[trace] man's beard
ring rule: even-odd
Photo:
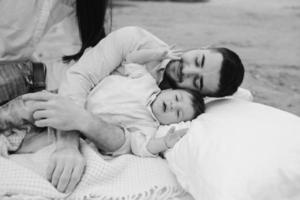
[[[163,79],[159,86],[162,89],[168,89],[172,88],[173,89],[177,89],[178,87],[176,81],[173,79],[172,78],[167,72],[167,71],[166,69],[163,76]],[[172,62],[169,62],[166,68],[167,69],[168,65]]]

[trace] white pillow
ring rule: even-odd
[[[222,98],[231,98],[238,99],[242,100],[253,101],[253,96],[252,94],[249,90],[239,87],[237,91],[232,95],[224,97]],[[212,101],[220,99],[220,98],[207,97],[205,98],[204,99],[204,100],[206,104]]]
[[[289,113],[264,105],[246,101],[234,99],[220,99],[207,106],[207,112],[199,117],[191,123],[191,127],[189,131],[174,147],[165,154],[167,160],[172,170],[183,187],[192,194],[195,199],[204,200],[300,200],[300,118]]]
[[[181,122],[176,124],[168,125],[164,125],[160,126],[157,132],[156,137],[161,137],[165,135],[172,126],[175,126],[176,130],[188,128],[190,127],[190,121],[186,122]],[[248,90],[243,88],[238,88],[237,92],[236,92],[231,96],[223,97],[226,98],[231,98],[243,100],[249,101],[253,101],[253,97],[252,93]],[[221,98],[215,98],[207,97],[203,100],[205,100],[205,104],[207,104],[216,100],[218,100]]]

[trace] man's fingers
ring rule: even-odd
[[[0,156],[2,156],[6,158],[8,158],[8,152],[7,147],[3,145],[2,147],[0,143]]]
[[[34,112],[35,111],[39,110],[43,110],[51,108],[51,106],[48,102],[40,101],[32,101],[27,104],[30,111]]]
[[[180,57],[175,55],[169,55],[166,57],[172,60],[180,60]]]
[[[47,91],[40,91],[42,92],[30,93],[22,95],[22,99],[25,100],[34,100],[47,101],[55,97],[56,97],[56,95],[51,93]]]
[[[38,127],[49,127],[56,128],[55,125],[55,121],[50,119],[37,119],[39,120],[35,121],[34,125]]]
[[[181,50],[170,50],[168,53],[167,57],[171,59],[178,60],[182,59],[181,58],[182,52]]]
[[[58,182],[57,189],[62,192],[65,192],[70,181],[73,169],[71,165],[69,164],[67,164],[64,168],[64,169],[60,177]]]
[[[6,158],[8,158],[8,151],[6,150],[2,152],[2,156]]]
[[[51,111],[45,110],[39,110],[35,112],[34,111],[33,117],[35,120],[39,120],[40,119],[52,117],[54,115]]]
[[[57,163],[57,165],[55,167],[54,172],[53,172],[51,181],[52,185],[56,187],[57,186],[60,179],[62,173],[64,169],[63,166],[65,166],[59,163]]]
[[[175,44],[171,44],[173,45],[169,46],[169,49],[174,50],[175,49],[177,45]]]
[[[67,193],[72,192],[81,179],[85,166],[86,165],[81,165],[83,166],[75,166],[77,167],[73,170],[72,175],[72,177],[70,181],[66,190]]]
[[[52,159],[51,158],[47,168],[47,172],[46,176],[49,181],[51,181],[52,177],[52,175],[54,171],[56,165],[56,161]]]

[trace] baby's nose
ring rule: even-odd
[[[172,109],[178,109],[180,106],[178,102],[174,102],[172,105]]]
[[[173,109],[173,102],[171,100],[169,103],[169,110],[172,111]]]

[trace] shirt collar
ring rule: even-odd
[[[155,67],[150,70],[150,74],[153,76],[156,81],[158,85],[162,82],[166,68],[166,67],[171,60],[172,59],[165,59],[161,62]]]
[[[152,109],[151,105],[157,97],[160,92],[160,91],[153,93],[149,99],[146,106],[147,108],[147,109],[154,120],[158,125],[160,124],[158,120],[154,114]]]

